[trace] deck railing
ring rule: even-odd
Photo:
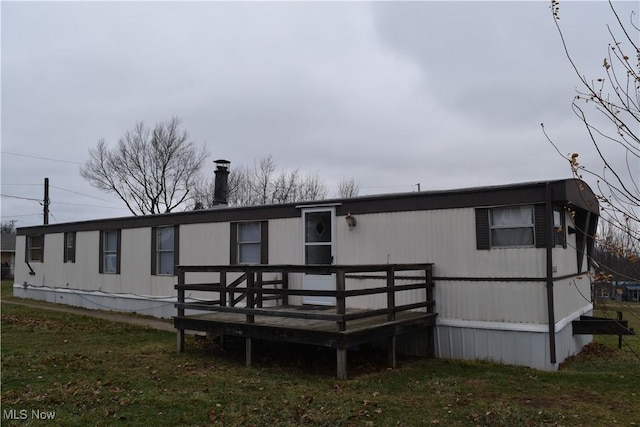
[[[381,264],[377,265],[307,265],[303,266],[285,265],[190,266],[177,266],[178,282],[175,287],[178,293],[176,322],[178,351],[183,352],[185,343],[184,334],[185,328],[192,327],[203,331],[200,321],[193,322],[193,316],[185,316],[187,310],[237,314],[240,320],[234,320],[232,334],[238,334],[236,327],[240,321],[245,340],[247,366],[251,366],[252,337],[264,338],[264,328],[257,329],[256,316],[314,320],[336,322],[332,333],[345,339],[336,340],[331,346],[336,347],[337,361],[337,377],[345,380],[347,376],[347,348],[362,339],[366,342],[386,337],[389,363],[391,367],[396,367],[396,336],[415,327],[407,324],[407,315],[403,315],[396,321],[396,314],[411,310],[420,310],[426,313],[420,317],[420,325],[431,325],[426,329],[428,353],[433,354],[433,332],[434,306],[432,264]],[[334,275],[335,290],[290,289],[289,285],[292,274]],[[335,308],[321,311],[287,309],[292,298],[307,296],[335,298]],[[348,299],[382,294],[384,303],[376,302],[377,308],[347,310],[352,306],[362,306],[362,304],[347,304]],[[375,324],[364,332],[357,327],[347,330],[348,322],[380,316],[383,320],[373,319]],[[187,276],[195,273],[201,281],[205,275],[212,272],[218,281],[208,283],[188,283]],[[186,298],[188,290],[214,294],[212,298]],[[398,292],[424,290],[399,304]],[[276,300],[280,305],[264,307],[264,301]],[[381,283],[377,286],[363,287],[362,280],[368,283]],[[319,342],[306,336],[305,341]],[[215,320],[210,318],[204,323],[210,323]],[[265,280],[265,276],[278,278]],[[230,274],[237,278],[230,281]],[[244,300],[244,307],[237,304]],[[351,286],[358,281],[360,286]],[[327,345],[323,338],[322,345]]]
[[[349,321],[387,314],[388,321],[395,321],[396,313],[410,310],[423,309],[432,314],[434,308],[432,264],[376,264],[372,265],[258,265],[212,266],[177,266],[178,275],[176,308],[178,317],[185,316],[185,310],[190,310],[233,313],[245,315],[247,323],[253,323],[256,316],[267,316],[321,320],[336,322],[339,331],[345,331]],[[335,298],[335,312],[326,312],[318,313],[298,311],[285,311],[263,306],[265,301],[276,300],[282,305],[287,306],[292,296],[302,297],[310,296]],[[289,276],[296,273],[309,274],[333,274],[335,278],[335,290],[289,289]],[[375,309],[367,309],[347,313],[347,299],[368,295],[382,295],[386,295],[386,307]],[[424,297],[410,303],[398,304],[396,300],[397,292],[425,289]],[[186,283],[188,273],[217,273],[220,280],[210,283]],[[215,294],[213,299],[186,300],[187,291],[197,291]],[[383,285],[374,287],[351,289],[349,285],[363,280],[380,281]],[[229,281],[229,274],[241,274],[234,281]],[[278,276],[277,279],[263,280],[266,274]],[[241,300],[245,301],[244,307],[238,306]]]

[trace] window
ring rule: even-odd
[[[238,262],[242,264],[256,264],[260,263],[260,223],[254,222],[250,223],[242,223],[238,224]]]
[[[558,207],[554,207],[553,211],[553,215],[554,245],[559,246],[566,248],[565,218],[562,210]]]
[[[76,241],[76,232],[65,232],[64,235],[64,262],[70,262],[75,263]]]
[[[552,237],[554,245],[561,245],[566,248],[566,230],[564,213],[561,207],[553,207],[553,216],[548,218],[545,204],[541,204],[484,208],[475,208],[476,232],[476,242],[478,250],[487,250],[494,248],[527,247],[545,248]],[[550,236],[553,230],[553,237]]]
[[[36,235],[32,236],[27,236],[27,256],[26,258],[28,262],[43,262],[44,246],[44,235]]]
[[[231,245],[230,252],[231,258],[230,260],[231,264],[268,264],[268,221],[257,221],[255,222],[249,222],[231,223]]]
[[[490,237],[491,247],[495,247],[534,246],[534,212],[532,206],[516,206],[514,207],[504,207],[491,209],[490,214]]]
[[[100,266],[99,264],[100,273],[105,274],[120,274],[120,230],[103,230],[100,235]]]
[[[152,228],[152,256],[151,275],[166,275],[171,276],[175,275],[174,268],[178,261],[178,244],[179,238],[178,234],[179,228],[172,226]]]
[[[332,254],[333,250],[332,220],[333,212],[329,210],[311,211],[304,213],[304,233],[305,255],[305,264],[332,264],[333,258]]]

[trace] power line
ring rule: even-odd
[[[6,155],[10,155],[29,158],[37,159],[41,160],[52,161],[56,162],[72,164],[83,165],[83,163],[65,160],[55,159],[36,156],[10,152],[2,151],[1,154]]]
[[[66,205],[75,206],[90,207],[106,209],[113,209],[126,210],[128,209],[122,207],[102,206],[84,204],[80,204],[63,202],[51,202],[51,204]]]
[[[49,213],[56,223],[60,223],[59,222],[56,217],[55,217],[51,211],[49,211]]]
[[[43,214],[41,213],[37,213],[33,214],[29,214],[13,215],[8,215],[0,216],[0,218],[12,218],[25,217],[36,216],[40,216]]]
[[[110,200],[104,199],[90,195],[71,190],[52,185],[51,184],[51,188],[53,188],[71,193],[84,196],[95,199],[111,203],[117,204],[117,203]]]
[[[0,194],[0,196],[10,198],[12,198],[24,200],[35,201],[41,204],[42,204],[42,200],[40,199],[29,198],[17,196],[12,195]]]

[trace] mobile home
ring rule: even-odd
[[[599,210],[595,194],[583,181],[568,179],[453,190],[363,196],[303,203],[245,207],[218,206],[213,209],[146,216],[138,216],[18,228],[17,233],[14,296],[90,308],[130,311],[162,317],[176,316],[178,266],[276,266],[338,266],[431,264],[435,322],[434,356],[444,358],[483,359],[553,371],[567,357],[577,353],[592,337],[572,334],[572,320],[591,313],[589,267]],[[311,271],[293,272],[287,279],[288,290],[336,290],[336,275]],[[320,292],[305,296],[293,292],[287,304],[295,306],[333,306],[337,300]],[[346,299],[346,308],[375,310],[386,304],[380,296],[359,292],[363,295]],[[399,294],[397,304],[410,304],[416,299],[424,299],[423,289]],[[186,297],[196,301],[203,296],[196,291],[186,293]]]

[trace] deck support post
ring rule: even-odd
[[[339,348],[336,350],[337,356],[337,378],[340,380],[347,380],[347,350],[344,348]]]
[[[336,274],[336,313],[339,317],[339,320],[337,322],[338,330],[342,332],[346,331],[346,323],[344,319],[346,312],[345,282],[345,269],[339,269]],[[345,358],[346,361],[346,355]],[[345,373],[346,376],[346,370]]]
[[[226,288],[227,284],[227,273],[225,272],[220,272],[220,287],[223,289],[220,293],[220,305],[224,307],[225,306],[227,305],[227,292]]]
[[[177,352],[181,353],[184,352],[185,344],[185,334],[184,329],[177,329],[176,335],[177,339]]]
[[[246,338],[245,341],[246,364],[247,367],[251,367],[252,363],[252,339],[250,338]]]
[[[289,273],[283,270],[282,275],[282,289],[284,290],[288,290],[289,288]],[[282,304],[286,306],[289,304],[288,294],[286,292],[282,297]]]
[[[426,302],[430,303],[434,301],[434,294],[433,271],[433,266],[429,265],[425,271],[425,287]],[[435,326],[432,325],[427,327],[427,356],[431,358],[435,358]],[[433,303],[432,305],[428,305],[427,310],[428,313],[434,313],[435,309]]]
[[[387,346],[388,358],[388,363],[389,367],[394,368],[395,370],[397,362],[396,357],[396,336],[392,336],[388,338]]]
[[[178,308],[177,309],[177,317],[184,317],[185,313],[185,310],[182,304],[186,303],[185,302],[185,290],[182,288],[178,288],[177,297]],[[184,352],[185,342],[185,334],[184,329],[178,327],[176,332],[177,346],[177,351],[180,353]],[[186,275],[183,269],[178,268],[178,285],[185,285],[185,277]]]

